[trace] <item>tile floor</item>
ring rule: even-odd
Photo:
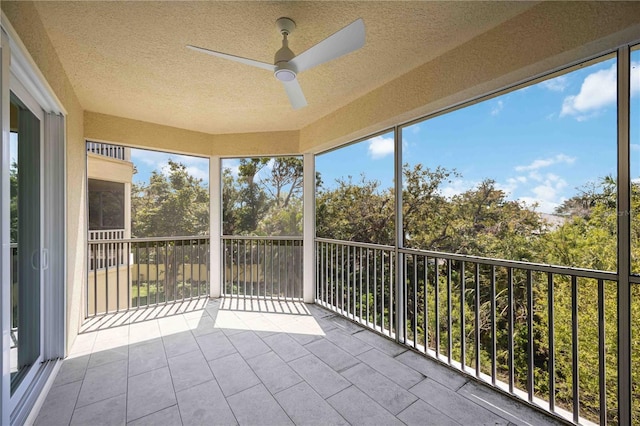
[[[553,424],[553,420],[520,403],[516,402],[315,305],[217,299],[184,306],[134,312],[88,322],[61,368],[36,420],[36,425],[275,425],[361,425],[442,425]]]

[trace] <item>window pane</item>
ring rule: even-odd
[[[133,165],[133,172],[131,188],[131,233],[134,238],[175,236],[196,236],[209,234],[209,159],[199,157],[136,149],[131,149],[131,161]],[[119,150],[109,151],[112,155],[120,155]]]
[[[350,241],[366,242],[389,245],[394,244],[394,197],[393,193],[394,147],[394,137],[392,132],[325,153],[316,157],[316,169],[319,181],[316,192],[316,233],[318,237]]]
[[[294,236],[302,236],[303,157],[258,158],[224,159],[222,163],[223,196],[223,235]]]
[[[616,269],[616,63],[615,59],[606,59],[521,89],[403,128],[404,160],[404,226],[406,245],[416,248],[612,271]]]

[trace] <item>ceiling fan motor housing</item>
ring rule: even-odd
[[[285,17],[277,19],[276,24],[280,32],[283,36],[282,46],[276,53],[274,59],[275,70],[274,74],[277,79],[281,81],[286,82],[296,79],[296,75],[297,71],[293,65],[289,64],[289,61],[295,57],[295,54],[289,49],[287,36],[295,29],[296,25],[294,21]]]

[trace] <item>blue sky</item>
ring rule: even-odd
[[[440,189],[442,194],[450,197],[472,188],[484,179],[490,178],[513,199],[523,201],[530,205],[537,204],[537,211],[551,212],[564,200],[576,194],[581,186],[610,174],[616,175],[616,62],[612,59],[449,113],[422,122],[403,129],[403,162],[412,165],[419,163],[434,170],[438,166],[456,170],[462,175]],[[390,133],[318,156],[316,162],[316,170],[321,173],[325,187],[331,187],[338,177],[352,176],[356,181],[363,172],[370,179],[378,180],[383,188],[391,186],[393,181],[393,139]],[[632,126],[636,131],[632,135],[632,178],[640,177],[640,142],[638,138],[638,122],[640,78],[638,71],[640,52],[636,50],[633,54],[632,85]]]
[[[150,175],[153,170],[157,170],[165,172],[168,171],[168,160],[171,159],[186,165],[188,173],[195,177],[203,180],[204,184],[208,187],[209,177],[209,159],[200,157],[172,154],[156,151],[136,149],[132,149],[131,154],[132,160],[138,172],[134,175],[134,182],[138,183],[143,182],[148,182]]]
[[[566,199],[576,194],[584,185],[616,172],[616,60],[610,59],[510,93],[404,128],[402,133],[404,162],[412,165],[419,163],[433,169],[438,166],[456,170],[462,175],[441,188],[442,194],[451,197],[475,186],[484,179],[490,178],[513,199],[536,205],[539,212],[551,212]],[[351,176],[357,181],[362,173],[369,179],[378,180],[384,189],[393,183],[393,136],[389,133],[321,155],[316,158],[316,170],[321,173],[325,188],[335,186],[336,179]],[[132,158],[138,170],[135,181],[147,180],[152,170],[165,170],[169,157],[184,163],[190,173],[208,183],[208,159],[132,149]],[[640,179],[640,50],[632,52],[632,178]],[[225,159],[222,166],[237,171],[238,160]]]

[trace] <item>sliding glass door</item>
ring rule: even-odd
[[[42,360],[42,272],[47,266],[47,260],[42,245],[42,226],[41,153],[43,129],[43,114],[38,105],[34,105],[26,93],[12,91],[10,97],[10,190],[8,194],[3,193],[2,197],[9,197],[10,215],[10,282],[11,286],[10,293],[10,332],[11,348],[10,352],[11,400],[17,400],[26,388]]]

